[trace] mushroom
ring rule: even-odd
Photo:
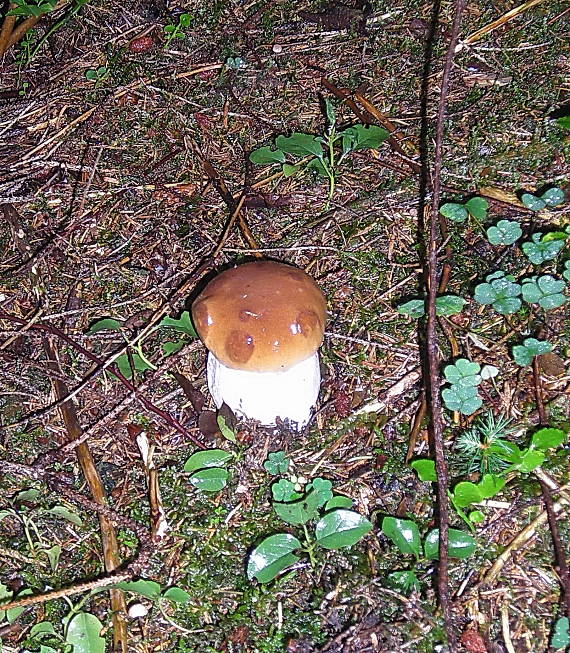
[[[267,426],[276,425],[278,418],[289,423],[292,428],[299,430],[308,422],[319,392],[320,372],[318,349],[322,342],[326,315],[326,300],[316,284],[305,272],[287,264],[270,261],[256,261],[225,270],[208,283],[192,304],[192,314],[197,333],[209,351],[207,365],[207,377],[209,390],[218,409],[225,402],[237,415],[256,420]]]

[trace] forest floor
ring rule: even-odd
[[[40,601],[0,616],[0,639],[6,651],[100,651],[99,624],[108,649],[136,652],[426,652],[448,650],[437,595],[437,563],[412,543],[409,553],[381,528],[387,515],[415,523],[422,538],[438,524],[434,483],[420,480],[409,461],[431,457],[422,387],[423,320],[399,313],[398,306],[422,296],[423,234],[419,217],[422,139],[431,146],[444,59],[454,6],[444,3],[429,68],[425,66],[434,7],[429,3],[236,1],[166,3],[162,0],[75,3],[59,4],[4,55],[0,76],[0,407],[0,601],[104,578],[105,568],[126,570],[123,578],[148,580],[141,593],[103,590]],[[479,388],[480,405],[464,414],[443,408],[449,486],[482,478],[461,458],[457,444],[492,415],[512,420],[504,438],[524,449],[541,424],[567,431],[570,420],[570,331],[566,307],[526,302],[506,314],[474,300],[474,288],[499,269],[519,280],[545,274],[568,280],[568,198],[535,211],[522,204],[520,194],[567,187],[570,138],[558,121],[570,90],[568,44],[570,14],[564,1],[539,2],[477,39],[477,33],[516,5],[502,1],[468,3],[450,76],[441,180],[446,203],[486,198],[485,214],[447,221],[439,257],[447,279],[445,294],[465,299],[460,313],[439,317],[438,334],[442,367],[461,357],[487,367]],[[205,277],[260,254],[296,265],[312,275],[328,298],[329,315],[321,356],[324,377],[317,415],[301,434],[227,421],[236,443],[222,436],[205,383],[205,350],[185,321],[157,328],[164,316],[183,318]],[[467,557],[449,559],[449,594],[459,652],[547,652],[563,603],[559,571],[537,472],[517,468],[499,493],[477,504],[470,525],[453,509],[450,526],[475,538],[476,549]],[[262,467],[270,452],[285,451],[295,476],[327,479],[373,527],[353,546],[303,555],[268,584],[247,578],[247,562],[253,548],[275,532],[305,537],[304,527],[284,523],[271,508],[274,477]],[[335,108],[338,131],[360,123],[383,126],[392,136],[377,147],[356,149],[337,167],[334,194],[316,169],[253,164],[249,153],[293,132],[327,134],[326,100]],[[220,492],[203,492],[183,466],[200,445],[230,451],[227,483]],[[568,542],[566,449],[562,445],[545,451],[539,473],[550,483],[562,543]],[[563,246],[536,265],[520,245],[547,231]],[[524,367],[513,360],[512,348],[531,336],[550,343],[551,349]],[[520,224],[522,236],[510,244],[491,244],[485,231],[500,219]],[[393,573],[414,570],[413,588],[398,583]],[[91,648],[80,648],[69,624],[88,634]],[[127,380],[104,370],[118,359]],[[141,451],[145,437],[153,449],[145,465]],[[112,511],[94,510],[105,494]],[[86,433],[84,445],[62,447]]]

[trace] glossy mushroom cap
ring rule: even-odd
[[[259,372],[272,372],[283,371],[313,355],[322,343],[326,314],[326,300],[314,281],[301,270],[286,264],[269,261],[259,261],[244,264],[221,273],[208,284],[192,304],[192,316],[198,334],[210,352],[228,368]]]

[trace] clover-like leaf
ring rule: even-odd
[[[188,458],[184,466],[184,471],[189,472],[193,472],[201,469],[213,467],[219,467],[224,465],[232,459],[232,454],[226,451],[219,449],[210,449],[196,452]]]
[[[531,442],[531,447],[543,451],[560,446],[566,440],[566,433],[562,430],[557,428],[545,427],[535,432],[532,437]]]
[[[547,353],[552,350],[552,345],[546,341],[540,341],[534,338],[528,338],[524,340],[522,345],[517,345],[513,346],[512,351],[513,357],[516,363],[521,366],[526,366],[531,364],[535,356]]]
[[[271,489],[273,498],[275,501],[286,502],[293,501],[300,498],[303,495],[297,492],[296,493],[294,484],[289,479],[281,479],[277,482],[272,484]]]
[[[511,245],[522,236],[522,230],[518,222],[507,220],[500,220],[496,225],[488,228],[487,231],[487,237],[490,243],[494,245]]]
[[[557,279],[550,275],[543,275],[539,277],[533,277],[523,280],[522,287],[522,293],[523,299],[529,303],[536,303],[544,309],[549,310],[562,306],[567,301],[565,296],[562,294],[566,286],[563,280]]]
[[[275,142],[277,148],[284,152],[299,156],[305,156],[309,154],[315,155],[321,159],[324,154],[321,143],[313,135],[309,134],[295,132],[289,137],[282,135],[278,136]]]
[[[463,559],[471,555],[475,550],[477,545],[475,539],[467,533],[451,528],[448,531],[448,557]],[[433,560],[439,559],[439,529],[433,529],[426,537],[424,545],[426,557]]]
[[[280,450],[280,451],[269,453],[267,458],[263,464],[264,469],[269,473],[273,475],[277,475],[286,473],[289,466],[290,460],[284,451]]]
[[[424,315],[425,311],[425,301],[422,299],[413,299],[397,307],[398,313],[405,315],[408,315],[413,318],[418,318]]]
[[[464,205],[456,203],[445,203],[440,207],[439,211],[443,216],[448,218],[456,222],[463,222],[468,216],[468,211]]]
[[[476,386],[465,386],[453,385],[449,388],[442,390],[442,397],[446,407],[450,410],[454,411],[458,411],[465,415],[471,415],[482,406],[482,400],[478,395]]]
[[[559,617],[555,623],[554,632],[552,636],[551,643],[552,647],[556,649],[561,649],[567,647],[570,643],[570,623],[568,617]],[[570,130],[570,125],[568,127]]]
[[[469,359],[460,358],[453,364],[446,365],[444,369],[444,375],[447,381],[453,385],[466,386],[478,386],[481,382],[481,378],[480,373],[481,367],[478,363],[467,360]]]
[[[204,492],[218,492],[226,486],[229,475],[228,471],[222,468],[216,467],[209,467],[211,468],[202,469],[192,474],[189,479],[191,484],[198,489]]]
[[[538,265],[544,262],[555,258],[564,245],[565,233],[562,238],[554,239],[547,238],[538,232],[531,236],[531,241],[523,243],[521,247],[526,256],[533,264]]]
[[[395,544],[402,553],[407,554],[412,554],[418,557],[421,553],[421,543],[419,531],[416,523],[410,520],[406,520],[393,517],[384,517],[381,528],[383,533]]]
[[[464,299],[455,295],[444,295],[436,298],[436,314],[440,316],[451,316],[460,313],[466,303]]]
[[[414,461],[409,464],[416,472],[418,476],[421,481],[426,481],[433,482],[437,481],[437,476],[435,466],[435,461],[430,459],[419,459]]]
[[[482,367],[480,375],[482,380],[488,380],[495,377],[499,374],[499,369],[495,366],[487,364]]]
[[[258,165],[263,165],[277,162],[282,163],[286,162],[284,152],[278,149],[275,150],[268,146],[264,146],[251,152],[249,156],[250,161]]]
[[[521,201],[524,206],[529,209],[533,211],[538,211],[546,207],[546,202],[540,198],[533,194],[529,193],[523,193],[521,196]]]
[[[320,546],[327,549],[336,549],[353,545],[372,529],[372,525],[370,521],[355,511],[340,508],[330,511],[316,523],[315,532],[316,539]]]
[[[488,205],[488,201],[481,197],[473,197],[465,203],[465,207],[469,213],[474,217],[479,220],[484,220],[487,215]]]
[[[251,581],[254,577],[261,583],[266,583],[271,581],[283,570],[299,560],[299,556],[293,554],[293,551],[301,547],[300,541],[292,535],[284,533],[274,535],[270,536],[262,541],[251,553],[248,560],[247,571],[247,576]]]
[[[545,191],[541,196],[541,200],[544,201],[547,206],[552,207],[557,206],[563,203],[564,199],[564,193],[562,189],[558,187],[554,187]]]
[[[475,287],[474,298],[478,303],[485,305],[491,304],[496,311],[504,315],[514,313],[521,307],[521,300],[518,298],[521,293],[521,285],[515,282],[511,275],[507,275],[502,271],[498,271],[486,277],[486,282],[479,284]]]

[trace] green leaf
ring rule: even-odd
[[[476,547],[476,542],[474,538],[466,532],[451,528],[448,531],[448,557],[457,558],[461,559],[466,558],[472,554]],[[434,560],[439,559],[439,529],[433,529],[426,537],[424,544],[426,558]]]
[[[136,581],[125,581],[116,583],[113,587],[138,594],[152,600],[159,600],[161,593],[161,588],[159,584],[154,581],[141,579]]]
[[[190,594],[178,587],[170,587],[162,594],[162,598],[164,598],[177,603],[183,604],[188,602],[191,598]]]
[[[20,491],[16,494],[13,500],[15,504],[26,502],[34,502],[41,494],[39,490],[32,488]]]
[[[132,370],[130,364],[128,354],[122,354],[115,361],[118,368],[122,375],[129,379],[132,377]],[[139,372],[143,372],[152,368],[152,366],[148,363],[136,352],[132,352],[132,360],[135,370]]]
[[[414,461],[410,464],[412,468],[416,471],[420,480],[422,481],[437,482],[437,476],[435,466],[435,461],[428,459],[419,459]]]
[[[439,211],[443,216],[448,218],[456,222],[463,222],[468,216],[468,212],[466,208],[461,204],[455,203],[445,203],[440,207]]]
[[[263,464],[264,469],[270,474],[274,475],[285,474],[289,466],[290,460],[284,451],[280,450],[280,451],[269,453],[267,458]]]
[[[549,189],[541,195],[541,200],[544,201],[547,206],[552,207],[560,205],[564,202],[564,193],[562,189],[557,187],[554,187]]]
[[[203,492],[218,492],[226,486],[229,475],[228,471],[222,468],[216,467],[210,467],[196,472],[191,476],[189,480],[192,485]]]
[[[453,503],[457,506],[462,508],[474,503],[480,502],[483,498],[481,491],[473,482],[460,482],[455,487],[453,491]]]
[[[338,508],[344,508],[349,509],[353,506],[353,501],[348,497],[340,495],[334,495],[331,499],[327,501],[324,507],[325,511],[327,511]]]
[[[274,502],[272,505],[277,515],[286,522],[290,524],[297,525],[304,524],[317,516],[317,512],[308,512],[304,501],[302,500],[289,503]]]
[[[392,517],[385,517],[382,522],[382,531],[398,548],[403,554],[412,554],[418,557],[421,553],[421,544],[419,531],[415,522]]]
[[[309,154],[313,154],[320,158],[323,157],[323,149],[321,144],[313,135],[302,133],[294,132],[289,138],[282,135],[278,136],[275,142],[277,147],[284,152],[299,156],[305,156]]]
[[[315,533],[316,539],[320,546],[327,549],[337,549],[355,544],[359,540],[372,529],[372,525],[370,521],[355,511],[340,508],[327,513],[324,517],[322,517],[316,525]]]
[[[189,457],[184,465],[184,471],[189,472],[193,472],[200,469],[223,466],[232,459],[233,455],[226,451],[219,449],[210,449],[196,452]]]
[[[289,479],[281,479],[277,482],[272,484],[271,488],[274,501],[287,502],[301,498],[303,495],[295,491],[295,486]]]
[[[484,474],[482,480],[477,485],[483,499],[486,499],[495,496],[503,489],[506,483],[505,479],[494,474]]]
[[[227,440],[233,443],[237,443],[236,437],[234,432],[227,424],[225,419],[223,415],[217,415],[217,424],[223,437]]]
[[[280,150],[274,150],[267,146],[265,146],[251,152],[249,159],[252,163],[259,165],[263,165],[276,162],[283,163],[285,162],[285,154]]]
[[[119,320],[112,318],[106,318],[95,321],[88,329],[87,334],[90,335],[98,332],[104,330],[120,331],[122,324]]]
[[[105,649],[105,640],[100,635],[103,626],[96,616],[90,613],[78,612],[70,621],[67,626],[66,633],[66,643],[73,645],[73,653],[104,653]]]
[[[80,517],[75,513],[71,511],[63,505],[57,505],[46,511],[46,512],[55,516],[63,518],[73,523],[78,526],[82,526],[82,521]]]
[[[440,316],[448,316],[460,313],[466,303],[464,299],[455,295],[445,295],[436,298],[436,314]]]
[[[513,277],[509,275],[505,275],[503,271],[499,271],[487,276],[486,283],[478,284],[475,288],[474,299],[479,303],[485,305],[492,304],[494,309],[503,315],[515,313],[521,307],[521,301],[518,296],[521,294],[521,285],[513,282]]]
[[[179,26],[184,28],[189,26],[193,17],[190,14],[186,13],[182,13],[179,17],[178,22]]]
[[[564,281],[555,278],[550,275],[545,275],[538,277],[533,277],[523,280],[522,289],[523,299],[529,303],[536,303],[544,309],[549,310],[560,307],[567,301],[564,295],[562,294],[566,287]]]
[[[302,547],[300,541],[295,537],[289,534],[281,533],[269,537],[263,540],[251,553],[248,560],[247,571],[247,575],[250,580],[255,578],[261,583],[266,583],[272,580],[283,570],[299,560],[299,556],[292,553],[295,549]]]
[[[409,316],[416,319],[424,315],[425,311],[425,301],[422,299],[415,299],[407,302],[397,307],[398,313]]]
[[[387,577],[387,582],[390,587],[404,594],[408,594],[413,590],[418,591],[422,588],[419,580],[413,571],[401,571],[390,573]]]
[[[179,340],[175,342],[173,341],[164,342],[161,347],[163,354],[167,357],[179,351],[183,348],[186,343],[186,340]]]
[[[41,644],[40,647],[39,653],[58,653],[58,651],[50,646],[48,646]]]
[[[475,524],[481,523],[485,520],[485,516],[484,513],[478,510],[477,510],[470,512],[468,516],[469,521]]]
[[[533,211],[538,211],[545,208],[546,204],[543,200],[536,196],[532,194],[528,193],[521,194],[521,201],[524,206],[529,209]]]
[[[283,176],[287,178],[292,176],[299,172],[299,168],[298,166],[287,163],[283,163],[282,166],[282,170]]]
[[[191,321],[190,315],[189,311],[184,311],[178,319],[175,319],[167,316],[162,319],[158,326],[161,327],[168,327],[173,329],[178,332],[184,333],[192,337],[196,338],[197,334]]]
[[[447,408],[453,411],[458,411],[465,415],[471,415],[482,406],[482,399],[478,396],[476,387],[472,386],[467,386],[453,385],[449,388],[442,390],[442,397]]]
[[[562,429],[546,427],[539,430],[533,434],[531,441],[531,447],[543,451],[560,446],[566,440],[566,434]]]
[[[544,462],[545,458],[544,452],[534,449],[529,449],[523,453],[521,461],[518,466],[519,471],[523,473],[528,473],[540,466]]]
[[[327,121],[328,126],[331,127],[336,124],[336,115],[334,106],[330,99],[326,98],[325,97],[324,102]]]
[[[570,644],[570,623],[568,617],[559,617],[555,624],[554,631],[551,641],[552,648],[558,649],[566,647]]]
[[[470,214],[474,217],[479,220],[483,220],[487,217],[488,202],[486,199],[479,197],[474,197],[467,201],[464,206]]]
[[[552,345],[546,341],[540,341],[534,338],[528,338],[524,340],[522,345],[517,345],[513,346],[512,351],[513,357],[516,363],[521,366],[526,366],[531,364],[535,356],[544,354],[550,352],[552,349]]]
[[[466,386],[478,386],[481,382],[480,372],[481,368],[478,363],[469,361],[468,359],[460,358],[453,364],[445,365],[444,372],[444,376],[449,383],[463,387]]]
[[[48,621],[42,621],[32,626],[29,634],[31,638],[37,635],[46,634],[55,634],[56,632],[52,623]]]
[[[327,171],[321,159],[315,158],[310,161],[306,164],[306,169],[312,169],[316,170],[318,174],[322,177],[328,177]]]
[[[60,545],[54,545],[44,551],[47,557],[52,571],[55,572],[57,568],[62,549]]]
[[[357,124],[343,131],[339,135],[347,138],[351,141],[349,150],[372,149],[378,149],[381,144],[389,137],[388,131],[383,128],[373,125],[366,126],[361,124]]]
[[[522,230],[518,222],[507,220],[500,220],[496,225],[487,229],[487,237],[490,243],[494,245],[511,245],[522,236]]]
[[[523,243],[521,247],[524,253],[533,264],[538,265],[546,261],[554,259],[558,254],[564,245],[564,239],[560,238],[548,238],[541,233],[537,232],[531,236],[531,241]]]
[[[557,124],[562,127],[568,130],[570,130],[570,115],[566,116],[563,116],[556,119]]]

